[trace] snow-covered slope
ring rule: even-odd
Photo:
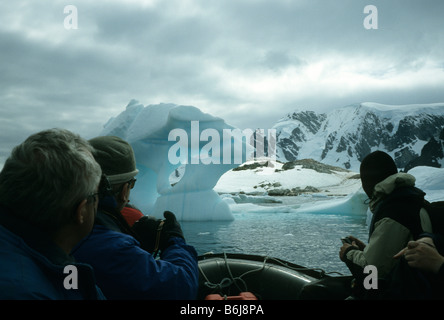
[[[436,201],[444,201],[444,169],[440,168],[436,168],[425,166],[419,166],[410,170],[409,173],[413,175],[416,179],[416,186],[426,192],[426,199],[431,202]]]
[[[326,114],[318,114],[312,111],[301,111],[290,114],[281,119],[274,125],[277,135],[277,159],[284,162],[299,159],[311,158],[324,163],[338,166],[358,171],[360,162],[367,154],[377,149],[385,151],[393,157],[399,168],[408,168],[423,164],[439,166],[443,157],[442,144],[444,136],[442,133],[444,125],[444,103],[430,104],[404,105],[393,106],[367,102],[367,103],[354,104],[333,110]],[[417,160],[424,148],[427,144],[431,144],[426,155]],[[416,160],[417,164],[410,164]]]
[[[242,170],[231,170],[221,176],[214,190],[220,193],[237,193],[241,192],[246,194],[259,195],[267,194],[272,196],[291,195],[295,196],[303,193],[333,195],[347,195],[356,191],[361,187],[361,183],[356,173],[348,170],[330,166],[308,159],[285,164],[278,162],[266,160],[258,161],[249,161],[243,164],[240,168]]]
[[[215,191],[226,194],[222,196],[234,213],[289,212],[319,213],[355,215],[367,216],[367,219],[371,219],[371,214],[368,210],[367,197],[361,187],[361,181],[356,173],[338,168],[327,166],[312,160],[297,161],[286,170],[284,166],[289,166],[278,162],[268,163],[268,166],[257,166],[266,164],[265,160],[255,162],[251,161],[244,164],[244,170],[230,170],[222,176],[216,186]],[[414,167],[410,172],[416,179],[416,186],[426,192],[425,198],[431,202],[444,200],[444,169],[424,166]],[[272,193],[277,190],[297,190],[292,195],[301,194],[299,196],[287,201],[287,197],[278,197],[286,193]]]

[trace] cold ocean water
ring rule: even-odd
[[[206,222],[182,222],[182,226],[187,242],[195,247],[199,255],[209,252],[218,253],[240,253],[262,255],[282,259],[305,267],[320,268],[327,272],[338,272],[346,275],[350,274],[349,270],[339,258],[339,249],[342,244],[340,239],[352,234],[367,244],[368,234],[367,217],[362,215],[347,215],[297,212],[293,210],[297,205],[298,199],[292,197],[284,199],[284,203],[261,205],[236,205],[232,206],[234,221]]]

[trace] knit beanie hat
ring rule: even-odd
[[[384,180],[390,176],[398,173],[396,165],[392,157],[386,153],[378,150],[371,153],[364,158],[361,163],[360,168],[360,174],[363,188],[366,193],[370,198],[372,197],[375,185]]]
[[[130,144],[119,137],[113,136],[99,136],[88,141],[94,147],[94,158],[101,167],[104,174],[108,177],[109,181],[112,185],[127,182],[136,176],[139,172],[136,168],[136,164],[134,152]]]

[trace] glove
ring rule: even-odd
[[[141,244],[142,249],[152,254],[160,248],[156,248],[156,243],[158,241],[161,241],[162,239],[157,240],[158,234],[159,233],[158,229],[162,222],[162,220],[149,216],[144,216],[134,223],[132,229],[135,234],[136,232],[137,238]],[[160,242],[159,242],[157,243],[158,247]]]
[[[160,244],[160,250],[164,250],[168,245],[169,239],[173,237],[179,237],[183,239],[185,239],[181,227],[173,213],[169,211],[165,211],[164,213],[165,221],[162,232]]]

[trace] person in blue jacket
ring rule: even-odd
[[[16,300],[45,299],[104,299],[103,295],[96,285],[92,266],[77,262],[70,255],[72,248],[88,234],[92,229],[98,202],[97,192],[101,175],[101,169],[92,156],[92,149],[88,142],[77,135],[62,129],[50,129],[32,135],[21,144],[14,148],[0,173],[0,299]]]
[[[165,220],[155,219],[144,216],[131,227],[120,212],[128,203],[131,190],[134,186],[137,173],[134,152],[131,146],[123,139],[113,136],[102,136],[89,140],[94,149],[94,157],[101,166],[109,181],[108,192],[100,198],[98,213],[92,232],[75,250],[74,255],[76,259],[92,265],[96,274],[97,282],[107,299],[154,299],[171,300],[176,299],[187,300],[196,298],[198,286],[198,270],[196,249],[186,243],[181,228],[172,212],[164,212]],[[160,249],[160,259],[155,259],[154,254]]]

